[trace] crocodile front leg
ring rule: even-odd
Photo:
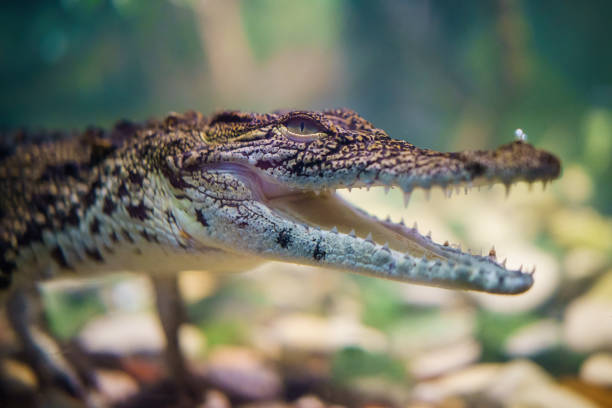
[[[177,276],[160,276],[152,277],[153,284],[155,289],[157,311],[161,322],[166,339],[165,358],[169,377],[173,384],[177,387],[178,401],[178,406],[191,406],[198,401],[201,393],[197,393],[197,387],[193,386],[194,380],[187,367],[187,363],[180,348],[179,333],[180,325],[186,321],[186,312],[184,304],[179,291]]]
[[[37,377],[42,395],[51,389],[58,386],[70,395],[83,403],[88,407],[96,406],[79,375],[64,355],[59,345],[44,328],[42,308],[40,294],[35,288],[20,288],[12,293],[8,300],[7,307],[7,313],[8,321],[21,343],[27,358]]]

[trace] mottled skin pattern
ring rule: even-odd
[[[491,151],[444,153],[418,148],[404,141],[395,140],[352,111],[343,109],[320,112],[292,111],[269,114],[222,112],[205,119],[200,113],[172,114],[164,120],[137,125],[122,122],[109,132],[94,128],[71,136],[13,134],[17,143],[5,142],[0,167],[0,293],[52,277],[72,273],[82,275],[113,270],[131,270],[165,274],[193,268],[222,271],[240,270],[268,259],[323,266],[423,284],[500,293],[520,293],[532,285],[532,274],[508,270],[494,256],[475,256],[432,241],[411,228],[376,219],[342,201],[332,192],[339,188],[379,185],[399,187],[407,194],[416,187],[428,189],[434,186],[451,187],[538,180],[545,181],[558,177],[561,163],[552,155],[518,140]]]

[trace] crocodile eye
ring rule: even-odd
[[[296,141],[310,141],[323,136],[327,133],[324,128],[316,122],[308,118],[293,118],[284,123],[286,130],[286,136]]]

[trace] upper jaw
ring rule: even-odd
[[[364,160],[352,162],[347,161],[345,165],[323,174],[319,172],[306,177],[296,185],[296,189],[316,190],[376,186],[400,187],[405,193],[409,193],[415,188],[430,189],[434,187],[442,188],[463,186],[468,187],[501,183],[508,186],[521,181],[533,182],[538,181],[547,182],[558,177],[560,173],[560,162],[555,156],[545,151],[536,149],[531,145],[522,141],[516,141],[502,146],[494,150],[467,151],[456,153],[440,153],[417,148],[403,141],[392,140],[394,156],[380,161],[367,159],[370,152],[364,151]],[[286,182],[293,184],[290,177]]]
[[[538,180],[546,182],[559,176],[560,168],[559,160],[549,153],[534,148],[526,143],[517,141],[491,151],[477,151],[436,155],[432,151],[432,160],[442,164],[431,168],[414,166],[411,161],[402,161],[400,155],[395,163],[387,167],[374,163],[366,167],[349,168],[308,187],[293,190],[292,194],[280,194],[270,200],[269,204],[274,210],[295,221],[322,229],[322,233],[336,234],[347,242],[362,240],[389,252],[391,256],[398,257],[396,273],[386,277],[394,279],[416,281],[429,285],[485,291],[495,293],[520,293],[528,289],[533,283],[532,273],[506,269],[505,262],[498,263],[494,249],[485,256],[472,254],[432,241],[430,237],[419,234],[416,228],[377,219],[345,202],[330,191],[340,188],[352,188],[366,186],[382,185],[387,188],[398,187],[403,190],[406,197],[416,187],[427,189],[437,186],[447,189],[459,186],[469,187],[500,182],[507,186],[522,180],[530,182]],[[415,154],[412,147],[410,154]]]

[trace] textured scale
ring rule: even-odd
[[[186,269],[240,270],[268,259],[320,265],[412,282],[505,293],[520,292],[530,285],[530,275],[507,270],[490,257],[476,257],[433,242],[429,238],[407,233],[410,229],[384,221],[375,225],[368,217],[359,222],[380,230],[380,240],[364,240],[348,225],[327,225],[329,220],[312,220],[328,210],[309,215],[308,210],[276,204],[278,198],[303,202],[316,202],[331,210],[342,205],[327,192],[318,199],[312,193],[354,186],[394,185],[409,193],[412,189],[485,182],[545,181],[557,177],[561,166],[555,157],[519,140],[494,150],[450,153],[421,149],[403,141],[393,139],[351,110],[340,109],[321,112],[291,111],[262,114],[227,111],[206,118],[199,113],[171,114],[164,120],[137,125],[122,121],[109,131],[91,128],[80,134],[13,134],[0,149],[0,292],[67,273],[85,274],[127,269],[152,273],[171,273]],[[523,279],[522,286],[503,286],[516,279]],[[394,246],[393,233],[406,242]]]

